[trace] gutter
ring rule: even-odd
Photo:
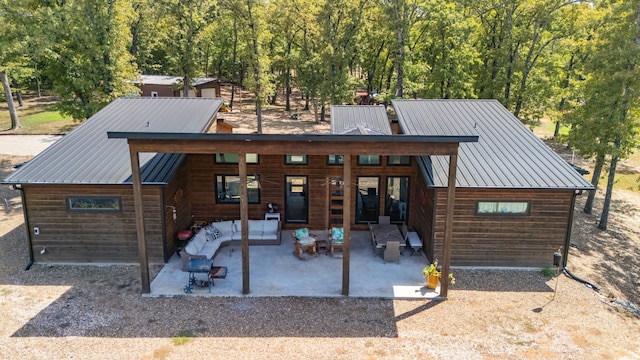
[[[32,240],[30,228],[28,212],[25,197],[23,186],[13,185],[13,189],[20,191],[23,210],[23,214],[25,223],[27,237],[29,261],[26,266],[24,270],[28,272],[34,263],[34,258]]]

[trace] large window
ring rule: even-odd
[[[240,177],[237,175],[218,175],[216,178],[216,185],[217,203],[240,203],[241,194],[240,193]],[[247,183],[248,203],[256,204],[260,202],[260,198],[259,177],[252,175],[247,177]]]
[[[409,194],[409,177],[387,177],[387,190],[385,202],[385,216],[390,216],[390,220],[393,222],[406,222],[407,218]]]
[[[381,164],[380,155],[359,155],[358,158],[358,165],[369,165],[373,166]]]
[[[226,153],[224,154],[215,154],[215,162],[219,164],[239,164],[239,155],[232,153]],[[247,164],[258,164],[258,154],[246,154],[245,156]]]
[[[290,165],[306,165],[307,163],[307,155],[286,155],[285,158],[285,164]]]
[[[286,176],[285,181],[286,186],[285,211],[285,221],[288,223],[308,223],[308,201],[307,176]]]
[[[379,177],[357,177],[356,204],[356,217],[355,219],[356,223],[365,223],[372,222],[377,223],[378,219],[379,199]]]
[[[73,211],[121,211],[121,201],[120,197],[106,196],[71,196],[66,199],[68,210]]]
[[[476,206],[476,214],[481,215],[529,215],[530,211],[530,201],[477,201]]]

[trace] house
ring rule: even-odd
[[[140,88],[142,97],[182,97],[183,91],[183,77],[176,76],[156,75],[141,75],[139,80],[133,82],[135,85]],[[221,82],[215,78],[192,78],[191,83],[192,89],[189,90],[189,97],[196,97],[215,98],[220,96],[220,90]]]
[[[117,262],[141,264],[143,291],[149,291],[148,262],[163,263],[177,251],[177,231],[189,228],[195,220],[239,220],[246,226],[248,219],[262,219],[269,203],[279,205],[284,229],[344,227],[347,240],[351,230],[364,230],[381,215],[390,216],[393,223],[406,223],[420,235],[429,258],[439,258],[446,271],[449,265],[520,267],[550,267],[555,250],[568,251],[575,197],[592,186],[495,100],[400,100],[392,102],[398,116],[398,125],[391,126],[383,106],[332,106],[331,133],[318,135],[232,134],[208,133],[222,103],[220,99],[177,98],[118,99],[3,181],[22,190],[32,261],[51,263]],[[343,295],[349,295],[349,246],[346,239],[343,269]],[[243,292],[248,292],[248,239],[243,233]],[[226,196],[231,188],[248,196]]]

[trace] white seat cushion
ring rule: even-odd
[[[263,233],[266,234],[276,234],[278,230],[278,225],[279,221],[273,220],[263,220]]]
[[[232,234],[234,231],[234,226],[233,221],[223,221],[219,222],[214,222],[213,225],[214,226],[218,229],[221,234]]]

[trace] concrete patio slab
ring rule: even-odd
[[[188,279],[188,273],[181,270],[181,261],[177,254],[173,256],[152,282],[150,296],[168,296],[269,297],[291,296],[308,297],[342,297],[342,268],[343,260],[340,253],[333,257],[323,254],[303,260],[298,259],[292,254],[293,246],[290,232],[283,230],[281,245],[249,246],[250,294],[242,294],[242,275],[241,248],[237,246],[223,247],[214,259],[213,266],[226,266],[228,270],[226,279],[216,279],[210,294],[208,287],[194,287],[191,294],[185,294],[184,289]],[[350,259],[350,282],[349,297],[357,297],[398,299],[429,299],[437,297],[439,288],[435,290],[427,289],[422,271],[428,260],[423,256],[409,256],[410,251],[406,251],[398,263],[386,263],[381,256],[373,254],[369,232],[352,232]],[[207,280],[206,274],[196,274],[196,279]]]

